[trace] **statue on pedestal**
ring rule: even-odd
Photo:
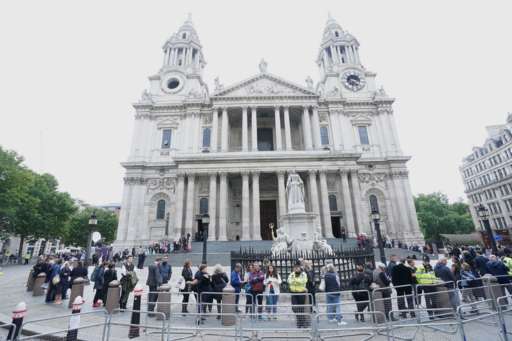
[[[286,187],[286,191],[288,202],[288,214],[299,213],[305,213],[304,190],[304,185],[302,180],[297,173],[291,173],[288,177]]]

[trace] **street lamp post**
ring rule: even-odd
[[[489,218],[489,212],[487,208],[482,204],[480,204],[477,208],[477,213],[483,224],[487,235],[490,240],[493,253],[493,254],[497,255],[498,251],[495,239],[490,225]]]
[[[380,255],[380,259],[383,264],[386,264],[386,259],[385,255],[384,248],[381,231],[380,228],[380,214],[377,208],[372,208],[372,212],[371,215],[374,225],[377,236],[377,241]]]
[[[202,237],[203,241],[203,243],[202,264],[207,264],[207,249],[208,233],[209,223],[210,217],[208,213],[202,214],[201,221],[203,229]]]
[[[92,235],[94,229],[97,225],[97,218],[95,213],[94,210],[90,217],[88,223],[88,236],[86,252],[86,264],[90,264],[91,253]]]

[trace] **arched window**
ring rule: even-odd
[[[165,219],[165,214],[166,204],[165,200],[161,199],[159,201],[158,199],[157,206],[156,219]]]
[[[375,195],[371,195],[369,196],[370,206],[371,212],[379,212],[378,200],[376,196]]]
[[[201,198],[200,201],[199,210],[201,215],[204,214],[208,213],[208,198]]]
[[[338,210],[337,205],[337,200],[336,195],[331,194],[328,198],[329,200],[329,207],[331,212],[337,211]]]

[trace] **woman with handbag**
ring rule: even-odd
[[[376,268],[373,273],[373,281],[378,287],[378,291],[382,293],[382,297],[384,304],[385,316],[388,321],[390,317],[389,314],[392,308],[392,304],[391,297],[392,291],[390,287],[391,280],[387,274],[386,267],[383,263],[376,264]]]
[[[217,319],[220,319],[221,317],[222,291],[226,286],[229,280],[227,275],[220,264],[216,264],[214,268],[214,273],[212,276],[212,285],[214,294],[212,298],[212,303],[215,298],[217,306]]]
[[[188,308],[189,298],[191,290],[191,284],[194,278],[193,277],[193,273],[191,268],[192,264],[191,260],[186,260],[183,267],[181,275],[183,279],[184,283],[184,284],[183,288],[180,288],[180,292],[181,292],[183,296],[182,303],[182,314],[188,314]]]
[[[249,282],[251,289],[252,298],[253,306],[253,310],[255,313],[257,304],[258,319],[262,319],[263,303],[263,296],[261,295],[264,291],[264,284],[263,284],[265,277],[264,273],[261,270],[259,262],[253,265],[253,271],[249,275]]]
[[[57,299],[57,303],[59,303],[60,297],[60,280],[61,260],[57,259],[50,262],[51,265],[49,271],[49,285],[47,291],[46,299],[46,303],[50,303],[55,301]],[[59,297],[56,297],[58,293]]]
[[[273,265],[269,264],[267,268],[267,272],[265,276],[264,283],[265,287],[266,307],[267,314],[269,319],[277,319],[277,305],[279,297],[280,291],[280,286],[282,281],[280,276]]]

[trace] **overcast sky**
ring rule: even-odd
[[[443,191],[453,200],[464,196],[462,183],[458,170],[462,157],[470,153],[472,146],[482,144],[485,138],[485,126],[504,123],[508,111],[512,111],[511,81],[512,77],[511,22],[512,4],[508,1],[275,1],[123,1],[1,1],[0,9],[0,145],[24,155],[28,167],[56,175],[62,190],[93,204],[121,201],[123,170],[119,163],[127,158],[131,139],[134,111],[131,105],[148,85],[147,77],[155,73],[162,64],[162,44],[184,21],[190,11],[201,41],[206,61],[205,79],[212,90],[214,77],[219,76],[224,86],[257,74],[259,61],[263,56],[269,64],[269,72],[301,84],[308,75],[318,82],[318,72],[315,60],[328,12],[361,42],[360,56],[366,68],[377,73],[377,80],[396,101],[394,110],[403,151],[413,157],[409,164],[413,193]]]

